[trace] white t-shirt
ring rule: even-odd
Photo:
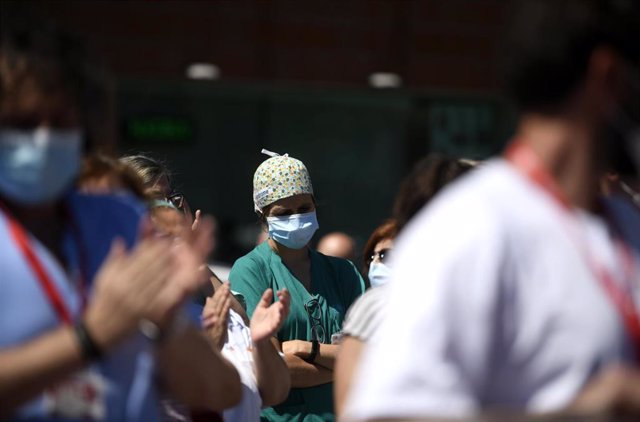
[[[398,241],[394,256],[394,278],[391,282],[387,317],[380,328],[381,342],[367,349],[347,405],[346,416],[357,420],[390,417],[467,417],[484,408],[505,407],[537,412],[556,410],[568,404],[596,371],[614,362],[632,361],[632,349],[617,310],[592,272],[580,250],[585,245],[611,273],[617,281],[634,286],[637,304],[640,279],[636,253],[634,278],[625,282],[619,256],[610,237],[607,225],[597,216],[575,211],[574,226],[568,225],[555,201],[505,161],[498,159],[456,182],[415,218]],[[569,227],[575,227],[580,247],[569,233]]]
[[[256,422],[260,420],[260,412],[262,405],[262,400],[258,388],[252,351],[253,347],[250,330],[244,322],[241,316],[234,311],[230,309],[227,333],[228,337],[223,347],[222,352],[223,356],[231,362],[239,373],[243,390],[241,402],[235,407],[225,410],[223,415],[226,422]]]
[[[384,319],[387,304],[388,284],[370,288],[354,302],[348,310],[343,323],[342,334],[357,338],[364,342],[370,341],[373,336],[379,329],[379,327]]]

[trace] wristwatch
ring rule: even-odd
[[[313,340],[312,341],[312,348],[311,352],[309,356],[305,361],[309,363],[314,363],[315,360],[318,354],[320,347],[320,343],[315,339]]]

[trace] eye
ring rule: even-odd
[[[274,217],[281,217],[288,216],[293,214],[293,212],[292,210],[284,209],[279,209],[272,211],[270,215]]]

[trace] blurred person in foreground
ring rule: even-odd
[[[397,226],[397,230],[401,231],[418,212],[423,208],[448,184],[472,169],[480,165],[479,161],[466,158],[453,158],[437,153],[431,153],[424,157],[414,165],[411,171],[401,182],[394,200],[392,214]]]
[[[401,184],[395,199],[393,210],[395,218],[386,221],[373,232],[366,245],[363,254],[365,258],[363,272],[368,280],[371,288],[356,301],[348,311],[343,325],[341,345],[336,362],[334,393],[337,415],[342,415],[344,404],[349,393],[355,372],[360,361],[364,346],[382,340],[376,335],[386,314],[388,289],[384,288],[393,276],[390,261],[396,238],[401,228],[441,190],[445,185],[464,174],[477,164],[469,160],[451,158],[438,154],[431,154],[418,162]]]
[[[322,237],[318,243],[317,251],[328,256],[332,256],[344,259],[347,259],[353,262],[355,261],[356,247],[354,239],[345,233],[341,232],[331,232]]]
[[[540,0],[518,2],[508,39],[510,43],[507,82],[520,114],[516,133],[504,156],[487,163],[440,195],[407,226],[397,242],[388,311],[379,334],[385,340],[367,349],[344,414],[351,420],[429,420],[449,418],[516,420],[534,415],[563,418],[572,415],[610,415],[636,421],[640,416],[640,323],[638,316],[640,293],[639,251],[632,248],[640,234],[619,210],[633,206],[626,198],[599,198],[599,182],[607,169],[627,176],[640,170],[640,1]]]
[[[189,306],[191,313],[202,322],[202,327],[215,350],[220,351],[225,358],[234,365],[240,376],[243,390],[241,402],[223,412],[225,422],[250,422],[259,420],[261,408],[282,402],[289,392],[290,379],[287,367],[271,339],[281,327],[289,313],[290,297],[286,288],[275,292],[269,289],[264,292],[249,322],[245,311],[230,290],[229,283],[222,283],[215,274],[205,268],[204,277],[209,278],[211,291],[202,306],[192,302]],[[160,233],[175,237],[180,227],[188,226],[191,222],[185,214],[190,213],[185,195],[175,193],[169,168],[157,159],[144,155],[133,155],[119,158],[121,163],[131,166],[144,183],[144,190],[151,198],[150,204],[152,219]],[[168,399],[163,401],[166,420],[188,420],[186,412],[180,403]],[[279,299],[273,304],[273,296]]]
[[[286,288],[291,293],[291,308],[289,316],[277,334],[277,342],[283,352],[291,377],[292,390],[284,403],[263,410],[262,419],[274,421],[326,421],[335,419],[332,395],[333,369],[338,346],[332,343],[335,334],[339,333],[346,310],[363,291],[364,284],[360,275],[352,263],[343,259],[326,256],[310,248],[309,244],[318,227],[315,200],[309,172],[302,162],[287,155],[283,156],[262,150],[271,157],[258,166],[253,179],[254,208],[269,233],[269,239],[235,262],[230,275],[231,287],[243,295],[250,315],[254,315],[266,289],[276,292]]]
[[[195,408],[216,411],[236,403],[241,398],[238,372],[210,347],[202,334],[182,317],[181,304],[198,285],[198,266],[210,248],[208,220],[179,245],[147,236],[147,224],[139,225],[145,209],[129,197],[102,195],[83,195],[72,191],[84,150],[91,152],[99,146],[92,122],[100,121],[101,102],[107,93],[98,69],[77,41],[47,24],[24,23],[3,8],[0,31],[0,266],[2,270],[0,304],[0,419],[69,421],[73,420],[150,421],[158,419],[155,380],[160,378],[174,395]]]

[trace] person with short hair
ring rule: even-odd
[[[338,346],[331,343],[340,332],[345,312],[364,289],[363,280],[354,265],[347,260],[323,255],[308,246],[318,227],[314,194],[308,170],[301,161],[287,155],[283,156],[265,151],[271,157],[258,166],[253,179],[253,192],[254,208],[269,235],[269,239],[235,262],[230,275],[231,288],[244,296],[248,313],[252,315],[264,291],[269,288],[275,291],[286,288],[291,293],[291,307],[289,317],[277,334],[277,343],[282,348],[291,376],[292,389],[287,399],[281,404],[265,409],[262,414],[263,419],[274,421],[302,421],[331,420],[335,419],[332,396],[333,367]]]
[[[128,193],[133,195],[142,200],[148,199],[143,187],[143,180],[127,165],[108,155],[98,153],[96,154],[91,154],[84,158],[78,178],[78,188],[81,192],[91,194],[107,194]]]
[[[629,1],[569,0],[519,0],[507,39],[512,46],[506,50],[508,69],[507,86],[520,112],[516,132],[503,156],[488,162],[440,194],[406,226],[396,245],[387,314],[378,334],[385,340],[367,349],[345,411],[347,420],[432,420],[450,418],[469,420],[518,420],[534,415],[554,417],[613,415],[635,420],[640,416],[640,258],[634,221],[620,218],[620,207],[633,207],[626,199],[601,198],[599,183],[606,170],[637,175],[640,168],[640,140],[636,135],[640,120],[640,2]]]
[[[323,236],[318,243],[317,248],[318,252],[328,256],[332,256],[349,260],[353,262],[355,261],[356,249],[355,240],[350,236],[342,232],[332,232]]]
[[[209,279],[208,288],[199,290],[198,294],[206,296],[200,305],[200,296],[189,304],[190,313],[196,316],[215,350],[220,351],[225,358],[234,365],[240,375],[242,386],[242,399],[237,405],[224,410],[223,415],[225,422],[250,422],[259,420],[261,407],[279,403],[285,399],[290,387],[290,383],[287,368],[271,340],[288,315],[290,298],[287,289],[264,292],[251,321],[229,287],[229,282],[223,283],[209,268],[204,268],[204,276]],[[183,195],[180,204],[170,200],[173,189],[168,166],[157,159],[144,155],[120,157],[120,162],[132,166],[139,177],[145,181],[145,191],[156,198],[150,204],[152,220],[160,233],[176,237],[176,232],[180,234],[180,228],[190,224],[184,215],[190,212],[188,207],[177,208],[187,202]],[[162,402],[166,418],[173,420],[187,420],[188,412],[181,404],[169,398]],[[272,303],[273,297],[277,297],[279,301]]]

